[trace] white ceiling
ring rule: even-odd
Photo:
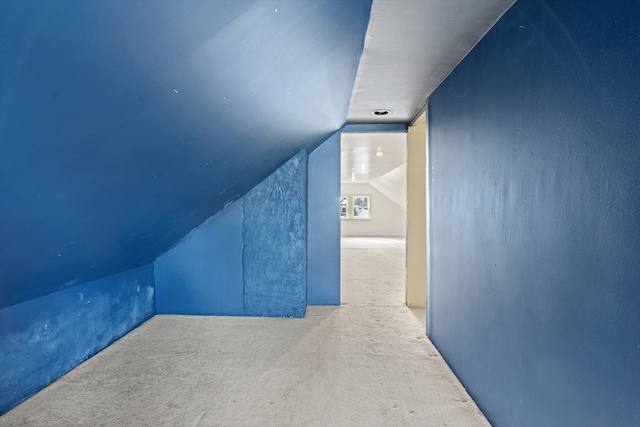
[[[390,132],[388,133],[343,133],[341,140],[341,181],[347,183],[368,183],[382,176],[406,163],[407,151],[407,146],[406,142],[407,134],[403,132]],[[376,156],[377,147],[381,147],[383,156]],[[356,180],[351,180],[354,175]]]
[[[421,110],[427,98],[440,83],[516,0],[374,0],[363,52],[360,62],[351,99],[348,117],[348,123],[409,123]],[[371,115],[374,109],[389,109],[392,113],[383,117]]]
[[[348,123],[409,123],[421,112],[427,98],[441,82],[509,8],[516,0],[374,0],[363,53],[360,62],[352,94],[348,117]],[[366,134],[342,134],[341,178],[343,182],[371,182],[406,163],[406,133],[370,133]],[[386,116],[373,116],[372,111],[377,109],[388,109],[392,112]],[[380,157],[374,155],[379,146],[385,154]],[[351,180],[355,172],[355,181]]]

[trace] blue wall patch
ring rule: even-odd
[[[307,239],[307,151],[301,151],[269,177],[249,192],[243,200],[243,226],[244,302],[246,315],[303,317],[306,309]]]
[[[33,394],[150,318],[155,314],[153,265],[142,267],[51,294],[0,310],[0,415]]]

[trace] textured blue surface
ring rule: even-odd
[[[306,280],[307,268],[307,153],[303,150],[297,154],[270,176],[249,192],[243,199],[243,230],[244,302],[246,315],[286,317],[303,317],[306,310],[307,285]]]
[[[156,283],[156,305],[158,314],[198,314],[221,315],[244,315],[243,289],[242,240],[242,200],[209,220],[191,233],[176,246],[156,260],[154,264]]]
[[[306,309],[307,225],[306,221],[307,169],[307,154],[302,150],[237,202],[197,228],[178,244],[156,260],[155,265],[157,313],[176,314],[240,315],[284,317],[303,317]]]
[[[337,132],[312,152],[308,158],[308,237],[307,294],[307,305],[340,305],[340,223],[339,214],[340,180],[340,146],[341,132]]]
[[[344,124],[369,17],[371,0],[300,0],[292,1],[252,0],[218,1],[59,1],[33,2],[4,0],[0,2],[0,278],[0,308],[152,262],[194,228],[244,194],[302,148],[313,149]]]
[[[603,1],[583,2],[519,0],[431,96],[429,104],[430,128],[431,339],[492,423],[497,426],[640,426],[640,149],[640,3],[635,1]]]
[[[153,267],[149,265],[142,267],[8,307],[0,310],[0,414],[36,392],[154,315],[154,286]]]

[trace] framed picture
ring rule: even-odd
[[[352,195],[352,219],[363,220],[367,220],[371,219],[371,199],[369,195]]]
[[[350,206],[349,200],[350,202],[350,197],[348,196],[341,196],[340,199],[340,218],[343,219],[348,219],[349,215]]]

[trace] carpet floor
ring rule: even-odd
[[[396,239],[344,239],[343,244],[342,306],[336,307],[309,307],[305,319],[283,319],[183,316],[156,316],[15,408],[0,417],[0,426],[398,426],[489,426],[487,421],[424,333],[424,325],[404,304],[404,241]]]

